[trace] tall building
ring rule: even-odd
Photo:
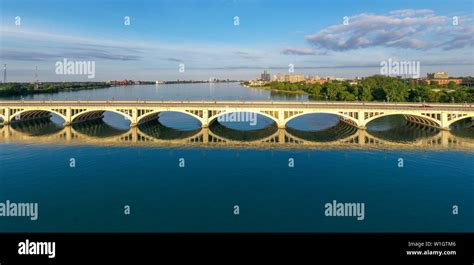
[[[7,71],[6,66],[8,65],[4,64],[4,74],[3,83],[6,83],[7,81]]]
[[[271,80],[270,73],[268,73],[265,69],[264,71],[261,75],[261,80],[264,81],[269,81]]]

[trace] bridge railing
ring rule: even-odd
[[[339,101],[280,101],[250,100],[221,101],[213,100],[197,100],[193,101],[189,100],[184,100],[180,101],[176,100],[163,100],[159,101],[153,100],[83,100],[79,99],[77,100],[6,100],[0,101],[0,106],[56,105],[105,105],[120,105],[120,104],[133,106],[156,105],[191,105],[195,106],[199,105],[210,106],[220,106],[224,105],[233,106],[253,106],[303,106],[307,107],[328,106],[343,106],[366,107],[393,107],[393,109],[397,109],[406,107],[427,109],[446,108],[459,108],[463,110],[470,110],[474,108],[474,103],[428,103],[430,104],[411,102],[367,102],[357,101],[353,102]]]

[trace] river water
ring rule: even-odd
[[[367,130],[358,130],[340,122],[337,117],[327,114],[304,115],[291,121],[285,130],[278,129],[269,119],[258,115],[255,127],[245,122],[214,122],[209,128],[201,129],[198,120],[180,113],[162,113],[158,119],[132,129],[127,120],[116,114],[107,112],[102,120],[91,121],[64,128],[59,117],[15,124],[0,127],[0,202],[38,202],[38,220],[33,221],[25,217],[0,217],[0,231],[156,231],[179,232],[234,231],[313,231],[335,232],[340,231],[383,231],[400,232],[423,231],[474,231],[474,129],[470,120],[459,121],[449,132],[432,129],[409,123],[399,116],[386,116],[370,123]],[[141,85],[28,96],[23,99],[73,99],[210,100],[309,100],[306,96],[243,87],[236,83],[206,84]],[[326,204],[335,202],[345,203],[364,203],[363,219],[352,216],[325,216]]]

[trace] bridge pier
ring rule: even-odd
[[[4,116],[4,119],[2,123],[4,125],[9,125],[10,121],[10,118],[11,112],[10,108],[5,108],[3,112]]]
[[[286,118],[288,117],[285,117],[285,112],[281,110],[279,110],[277,115],[277,119],[276,124],[277,122],[277,127],[280,129],[285,129],[286,127]]]
[[[441,129],[447,131],[451,130],[450,129],[448,121],[448,114],[446,112],[442,112],[440,116],[442,117],[440,117],[441,123]]]
[[[211,116],[210,111],[209,109],[204,109],[202,112],[202,118],[200,120],[202,129],[203,128],[208,128],[209,126],[209,117]]]
[[[357,128],[361,130],[366,130],[365,118],[365,114],[364,111],[358,111],[357,114],[357,118],[358,124]]]

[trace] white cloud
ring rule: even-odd
[[[293,48],[292,47],[284,49],[281,53],[287,55],[312,55],[316,54],[314,50],[310,48]]]
[[[436,48],[449,49],[461,48],[474,45],[474,38],[472,32],[472,22],[469,20],[462,21],[465,23],[455,26],[451,24],[451,19],[445,16],[436,16],[432,10],[423,9],[419,10],[406,9],[389,12],[389,15],[380,15],[364,13],[349,17],[349,21],[348,25],[340,24],[327,27],[314,34],[306,36],[306,40],[316,48],[337,51],[343,51],[374,47],[390,47],[406,49],[420,49],[424,50]]]

